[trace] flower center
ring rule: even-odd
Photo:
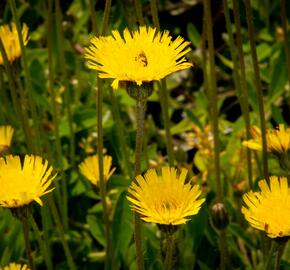
[[[142,51],[135,57],[135,61],[141,65],[142,67],[146,67],[148,65],[148,61],[146,56],[144,52]]]

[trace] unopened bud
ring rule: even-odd
[[[218,230],[222,230],[226,228],[228,226],[229,222],[229,216],[224,204],[222,203],[217,203],[213,205],[211,211],[212,216],[212,220],[214,225]]]

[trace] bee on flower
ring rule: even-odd
[[[193,65],[188,62],[184,56],[192,49],[189,48],[190,42],[184,41],[183,37],[177,37],[174,41],[167,31],[159,32],[154,28],[142,26],[137,30],[131,33],[127,28],[123,32],[123,37],[118,30],[112,31],[112,36],[107,36],[93,37],[90,42],[90,46],[86,48],[84,56],[88,63],[88,67],[99,72],[99,78],[109,78],[113,79],[112,87],[116,90],[119,86],[119,82],[134,82],[139,86],[147,82],[157,81],[176,71],[189,68]]]

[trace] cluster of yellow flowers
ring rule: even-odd
[[[242,196],[247,207],[242,207],[242,212],[245,216],[246,220],[255,228],[266,232],[267,235],[272,238],[288,236],[290,235],[290,222],[289,218],[290,214],[290,189],[288,185],[288,181],[286,177],[280,177],[272,176],[268,181],[264,180],[259,181],[260,192],[255,192],[251,191]],[[283,124],[280,124],[276,130],[267,130],[266,137],[267,147],[267,151],[279,158],[280,165],[283,164],[282,169],[287,168],[283,165],[288,163],[288,156],[290,153],[290,128],[285,128]],[[262,150],[262,143],[261,132],[257,127],[253,127],[251,130],[252,139],[243,142],[243,145],[254,150]],[[284,158],[287,160],[283,162]]]
[[[120,82],[132,82],[138,84],[159,80],[176,71],[186,69],[192,66],[184,57],[186,53],[190,51],[189,44],[179,37],[173,41],[168,31],[158,32],[153,27],[142,27],[132,33],[125,29],[122,36],[118,31],[113,31],[111,36],[92,38],[90,47],[86,48],[84,57],[88,60],[89,68],[97,70],[101,78],[113,78],[112,87],[117,90]],[[178,173],[176,169],[171,167],[163,167],[160,176],[154,169],[150,169],[143,175],[138,175],[132,182],[128,190],[127,198],[130,202],[133,210],[139,213],[145,222],[151,222],[159,224],[178,225],[186,223],[190,217],[198,213],[205,198],[199,199],[201,188],[197,185],[192,185],[190,181],[186,181],[187,170],[183,169]],[[8,208],[15,208],[27,205],[34,201],[42,205],[40,197],[53,190],[50,186],[56,175],[52,173],[53,169],[42,157],[25,155],[23,163],[19,156],[8,155],[0,158],[0,206]],[[243,198],[246,205],[241,210],[247,220],[253,227],[266,232],[269,237],[274,238],[290,235],[290,191],[286,177],[271,177],[268,184],[265,179],[259,182],[260,192],[249,191]],[[290,129],[286,129],[281,124],[277,130],[267,132],[267,150],[275,154],[288,153],[290,146]],[[0,26],[0,37],[10,63],[22,55],[14,23],[11,28],[4,26]],[[99,183],[99,174],[98,156],[94,155],[85,159],[79,166],[81,173],[96,187]],[[9,126],[0,127],[0,153],[6,153],[7,148],[9,148],[14,130]],[[261,150],[261,135],[258,129],[252,128],[253,139],[242,143],[247,147],[257,150]],[[112,157],[104,156],[104,178],[107,182],[116,169],[112,167]],[[13,264],[3,269],[29,269],[25,266],[22,267]],[[24,24],[22,33],[25,44],[27,43],[27,28]],[[206,141],[210,149],[212,141]],[[3,57],[0,57],[0,64],[3,64]]]

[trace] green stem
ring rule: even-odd
[[[71,108],[71,97],[68,77],[66,68],[66,64],[64,48],[64,43],[65,43],[63,35],[62,26],[62,14],[59,0],[55,0],[56,20],[56,31],[58,44],[59,56],[59,60],[60,70],[62,78],[62,81],[64,85],[64,94],[66,111],[67,115],[67,119],[69,127],[70,151],[70,163],[73,167],[75,164],[75,137],[73,125],[73,120]],[[62,195],[61,215],[63,220],[64,228],[66,231],[68,228],[68,201],[67,184],[67,180],[68,179],[64,178],[61,185]]]
[[[166,84],[166,79],[164,78],[161,82],[161,86],[159,87],[160,99],[165,130],[166,140],[166,144],[168,156],[169,166],[174,166],[174,155],[172,139],[170,131],[170,122],[169,118],[168,101],[168,96]],[[150,0],[151,16],[152,14],[153,22],[154,26],[155,26],[157,31],[159,31],[160,30],[160,26],[159,22],[158,13],[157,1],[155,0]]]
[[[93,32],[96,36],[98,34],[97,27],[96,15],[94,6],[94,2],[93,0],[89,0],[90,15],[92,27]]]
[[[287,24],[288,24],[287,20],[286,9],[287,11],[286,0],[280,0],[280,14],[282,25],[283,32],[284,36],[284,43],[286,58],[287,63],[288,79],[288,83],[290,89],[290,52],[288,40],[289,40],[288,33]],[[290,99],[289,100],[289,108],[290,106]],[[288,96],[290,97],[290,95]]]
[[[237,53],[233,35],[228,4],[227,0],[223,0],[224,11],[226,23],[226,27],[229,35],[229,39],[230,49],[234,66],[233,72],[234,74],[234,79],[236,87],[238,91],[238,95],[241,106],[241,109],[245,123],[246,127],[246,139],[249,140],[251,136],[250,133],[250,124],[249,105],[247,88],[246,83],[245,69],[243,49],[242,50],[241,28],[239,14],[238,1],[233,1],[234,16],[236,27],[237,44],[238,54]],[[246,148],[247,166],[249,187],[253,189],[252,170],[251,153],[250,149]],[[240,61],[238,64],[238,57]],[[240,75],[238,74],[240,70]]]
[[[24,114],[21,109],[23,108],[19,102],[18,98],[17,97],[17,86],[16,88],[13,72],[7,57],[7,55],[1,39],[0,40],[0,50],[4,61],[4,65],[6,72],[8,80],[9,88],[12,99],[13,104],[13,108],[15,109],[16,114],[20,119],[21,124],[23,129],[25,138],[29,149],[30,151],[35,152],[34,145],[32,142],[31,137],[32,139],[32,134],[30,133],[30,129],[28,119],[24,119]]]
[[[106,255],[105,269],[111,269],[113,262],[112,247],[109,216],[107,207],[106,196],[106,185],[104,177],[103,166],[103,141],[102,118],[102,102],[103,98],[101,80],[100,78],[97,78],[97,99],[96,103],[97,109],[97,124],[98,136],[97,140],[98,146],[97,151],[98,149],[98,163],[99,169],[100,189],[101,201],[103,210],[103,214],[105,223],[105,229],[106,245],[107,243],[106,250]]]
[[[136,115],[137,127],[136,134],[135,157],[135,162],[134,173],[135,177],[141,173],[141,161],[143,141],[144,126],[147,97],[144,97],[142,92],[145,91],[140,87],[136,87],[135,91],[137,95],[136,100]],[[135,212],[134,219],[134,233],[136,249],[137,269],[142,270],[144,269],[144,261],[142,249],[142,239],[141,222],[139,214]]]
[[[172,268],[172,262],[174,246],[174,235],[170,234],[167,234],[166,239],[166,247],[167,245],[166,251],[166,255],[164,265],[164,270],[171,270]]]
[[[43,238],[41,235],[40,231],[36,222],[32,215],[29,215],[29,221],[31,225],[37,240],[40,247],[41,252],[44,258],[46,266],[46,269],[51,270],[53,269],[53,266],[50,254],[49,253],[49,249],[48,244]]]
[[[218,98],[217,94],[216,79],[215,69],[214,54],[213,35],[212,28],[212,17],[211,13],[210,0],[204,0],[204,10],[206,25],[206,30],[208,43],[209,59],[209,71],[208,78],[210,78],[208,85],[209,89],[208,91],[210,99],[211,117],[212,126],[214,141],[214,163],[216,180],[217,192],[217,201],[222,203],[223,199],[223,195],[220,174],[220,159],[219,161],[220,153],[219,135],[218,124],[218,107],[217,102]],[[220,232],[220,246],[221,268],[222,270],[226,269],[226,265],[228,264],[226,255],[227,253],[226,230]]]
[[[112,1],[110,0],[106,0],[105,4],[105,8],[104,13],[102,24],[102,29],[101,34],[104,35],[107,33],[109,24],[109,18],[110,14],[111,6]]]
[[[168,96],[166,84],[166,79],[163,79],[161,82],[161,86],[159,89],[160,96],[160,100],[162,112],[164,123],[165,132],[166,138],[166,144],[168,156],[169,166],[174,166],[174,155],[173,148],[172,139],[170,131],[170,122],[169,118],[168,101]]]
[[[29,228],[28,219],[25,212],[21,218],[23,229],[23,233],[24,237],[25,245],[27,256],[31,270],[35,270],[35,267],[33,258],[30,244],[29,237]],[[25,211],[27,211],[27,209],[22,210]]]
[[[13,17],[15,21],[18,36],[21,50],[21,59],[24,70],[24,74],[25,84],[27,91],[28,100],[29,104],[29,108],[30,108],[34,125],[35,131],[36,153],[40,154],[42,152],[41,141],[40,139],[41,137],[39,120],[37,114],[36,106],[34,102],[32,97],[33,95],[33,90],[31,76],[29,69],[28,64],[22,33],[16,7],[15,0],[9,0],[9,2]],[[30,139],[31,141],[31,136]]]
[[[102,116],[102,112],[103,92],[101,80],[98,76],[97,81],[97,98],[96,102],[97,110],[97,130],[98,134],[97,141],[98,146],[97,150],[98,156],[99,176],[100,184],[100,190],[101,200],[105,225],[106,250],[105,269],[114,269],[114,258],[113,254],[110,224],[108,209],[106,198],[107,193],[106,190],[106,185],[104,177],[103,156],[103,137]],[[111,0],[106,0],[101,32],[104,36],[106,33],[108,28],[109,22],[109,18],[111,6]]]
[[[284,252],[287,242],[286,240],[285,242],[281,243],[278,248],[275,261],[275,268],[273,269],[278,270],[280,269],[281,260],[283,255],[283,251]]]
[[[268,183],[269,179],[268,168],[267,151],[266,130],[266,125],[264,109],[263,96],[262,87],[260,77],[259,69],[259,65],[257,56],[255,40],[256,40],[253,22],[253,17],[250,0],[246,0],[245,2],[246,8],[246,15],[248,28],[249,36],[251,51],[251,55],[253,63],[254,73],[254,80],[257,93],[258,103],[259,107],[260,123],[261,127],[262,147],[263,168],[264,176],[264,177]]]
[[[141,24],[141,26],[145,24],[143,16],[142,5],[140,0],[134,0],[135,7],[136,11],[137,19],[139,23],[140,26]]]
[[[157,0],[150,0],[150,5],[151,13],[153,20],[153,24],[156,28],[157,31],[161,30],[160,29],[160,25],[159,21],[158,12]]]
[[[270,249],[268,253],[264,264],[264,268],[265,270],[269,270],[273,269],[272,266],[272,258],[275,250],[275,246],[273,242],[271,241],[270,245]]]
[[[54,201],[52,195],[49,195],[48,197],[48,201],[50,209],[51,209],[52,213],[60,239],[61,242],[64,249],[65,254],[70,270],[75,270],[77,269],[74,263],[72,255],[66,239],[64,229],[58,212]]]

